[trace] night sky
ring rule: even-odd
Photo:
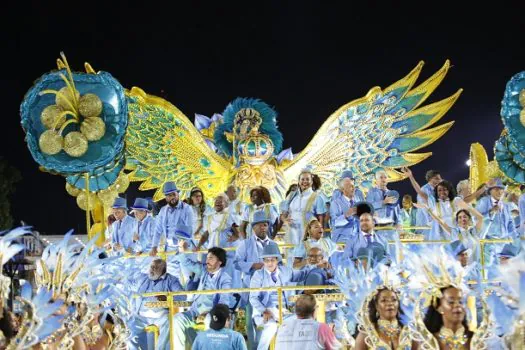
[[[65,190],[64,178],[40,172],[26,146],[20,122],[19,107],[24,95],[38,77],[56,67],[55,60],[63,50],[73,70],[82,70],[86,60],[97,70],[109,71],[126,89],[136,85],[151,94],[162,96],[177,106],[193,121],[194,113],[209,115],[223,111],[228,102],[237,97],[257,97],[277,108],[279,127],[284,136],[284,148],[292,147],[295,154],[304,147],[329,115],[344,103],[363,96],[374,86],[386,87],[404,76],[422,60],[426,62],[419,83],[431,75],[449,58],[453,66],[444,81],[426,103],[433,102],[451,95],[461,88],[465,91],[439,124],[455,119],[455,126],[438,141],[419,152],[432,151],[435,155],[412,169],[422,184],[426,169],[440,169],[445,178],[454,182],[469,177],[466,162],[471,142],[484,144],[492,160],[492,148],[502,129],[499,110],[506,82],[515,74],[525,69],[525,6],[523,2],[491,2],[490,7],[462,8],[452,3],[420,1],[418,6],[383,5],[376,1],[369,1],[364,5],[348,1],[339,6],[321,2],[294,2],[268,1],[261,5],[228,5],[224,2],[187,1],[182,5],[133,6],[125,2],[111,8],[107,1],[103,3],[82,2],[82,7],[73,8],[70,2],[53,2],[54,5],[26,2],[4,4],[2,25],[4,62],[1,83],[1,94],[3,109],[0,155],[21,171],[23,177],[12,199],[12,213],[16,221],[24,220],[47,234],[61,234],[72,228],[84,232],[84,214]],[[413,193],[407,181],[390,185],[402,194]],[[128,199],[139,195],[134,183],[128,191]]]

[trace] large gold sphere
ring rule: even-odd
[[[41,121],[44,126],[48,129],[59,128],[66,120],[66,116],[62,116],[57,124],[57,122],[61,113],[64,111],[60,106],[56,105],[50,105],[43,110],[41,114]]]
[[[121,172],[114,185],[113,186],[117,191],[118,193],[122,193],[126,191],[129,186],[130,181],[129,180],[128,175],[123,172]]]
[[[73,111],[75,110],[71,108],[71,106],[75,106],[75,102],[71,93],[68,87],[63,87],[56,96],[56,104],[62,108],[64,110]],[[76,90],[75,89],[75,93],[77,100],[80,98],[80,93]]]
[[[521,110],[520,115],[520,120],[521,124],[525,127],[525,108]]]
[[[88,141],[98,141],[104,136],[105,132],[105,122],[100,118],[97,117],[93,118],[86,118],[82,123],[80,129],[82,134],[86,137]]]
[[[42,152],[49,155],[53,155],[58,153],[62,150],[64,141],[61,135],[56,132],[57,131],[51,130],[45,130],[41,135],[39,139],[39,146]]]
[[[98,197],[104,205],[106,207],[108,207],[112,205],[114,201],[114,199],[118,196],[118,192],[114,189],[110,187],[109,189],[99,191],[98,193]]]
[[[88,148],[88,141],[84,135],[79,132],[75,131],[67,134],[64,138],[64,151],[69,155],[73,157],[79,157],[83,156],[86,152]]]
[[[86,191],[83,191],[79,193],[79,194],[76,198],[77,204],[82,210],[86,210],[87,208],[87,196]],[[89,207],[91,211],[96,205],[100,203],[100,201],[94,193],[89,192]]]
[[[79,106],[79,111],[82,116],[89,118],[97,117],[101,114],[103,107],[102,102],[98,96],[94,94],[89,93],[80,97]]]
[[[80,194],[82,190],[77,188],[66,182],[66,190],[68,193],[69,194],[74,197],[78,196]]]
[[[525,108],[525,89],[522,89],[520,92],[519,97],[519,101],[522,107]]]

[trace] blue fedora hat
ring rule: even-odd
[[[175,231],[174,233],[177,238],[185,240],[189,240],[192,238],[192,234],[190,226],[179,224],[175,226]]]
[[[277,257],[280,262],[282,260],[282,256],[279,249],[278,245],[275,243],[271,242],[263,248],[261,259],[272,257]]]
[[[150,211],[147,200],[143,198],[136,198],[134,203],[131,209],[136,210],[141,210]]]
[[[257,224],[260,223],[266,222],[266,223],[270,224],[270,220],[267,216],[265,211],[263,210],[259,210],[254,213],[252,222],[250,223],[252,227]]]
[[[498,255],[498,256],[503,257],[507,257],[512,258],[518,255],[519,250],[520,249],[512,244],[505,244],[502,250]]]
[[[178,194],[179,190],[174,182],[170,181],[163,184],[163,191],[164,195],[168,195],[168,194],[176,192],[177,192]]]
[[[455,256],[457,256],[462,253],[468,250],[468,248],[459,240],[458,240],[451,242],[448,246],[448,250]]]
[[[488,188],[487,191],[489,191],[494,188],[498,188],[505,189],[505,186],[504,186],[501,178],[495,178],[495,183]]]
[[[373,251],[371,248],[363,247],[357,250],[356,254],[353,259],[354,260],[366,258],[366,259],[373,258]]]
[[[116,197],[112,206],[113,209],[127,209],[127,202],[125,198],[117,197],[117,199]]]
[[[350,180],[354,180],[354,179],[352,171],[347,169],[342,172],[340,178],[341,181],[345,179],[345,178],[349,178]]]

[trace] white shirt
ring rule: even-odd
[[[227,208],[222,211],[207,215],[205,218],[203,231],[208,231],[209,236],[208,239],[208,248],[219,246],[218,242],[220,242],[220,235],[222,231],[228,227],[228,223],[229,211]]]

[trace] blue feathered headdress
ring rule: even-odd
[[[267,104],[258,99],[252,98],[237,98],[227,106],[223,113],[224,122],[215,129],[214,138],[215,144],[222,152],[228,156],[232,156],[232,143],[228,141],[225,135],[225,132],[232,132],[234,123],[235,116],[241,109],[250,108],[259,112],[262,122],[259,128],[260,132],[270,137],[274,145],[275,151],[275,155],[281,151],[283,139],[281,132],[277,128],[277,112]]]

